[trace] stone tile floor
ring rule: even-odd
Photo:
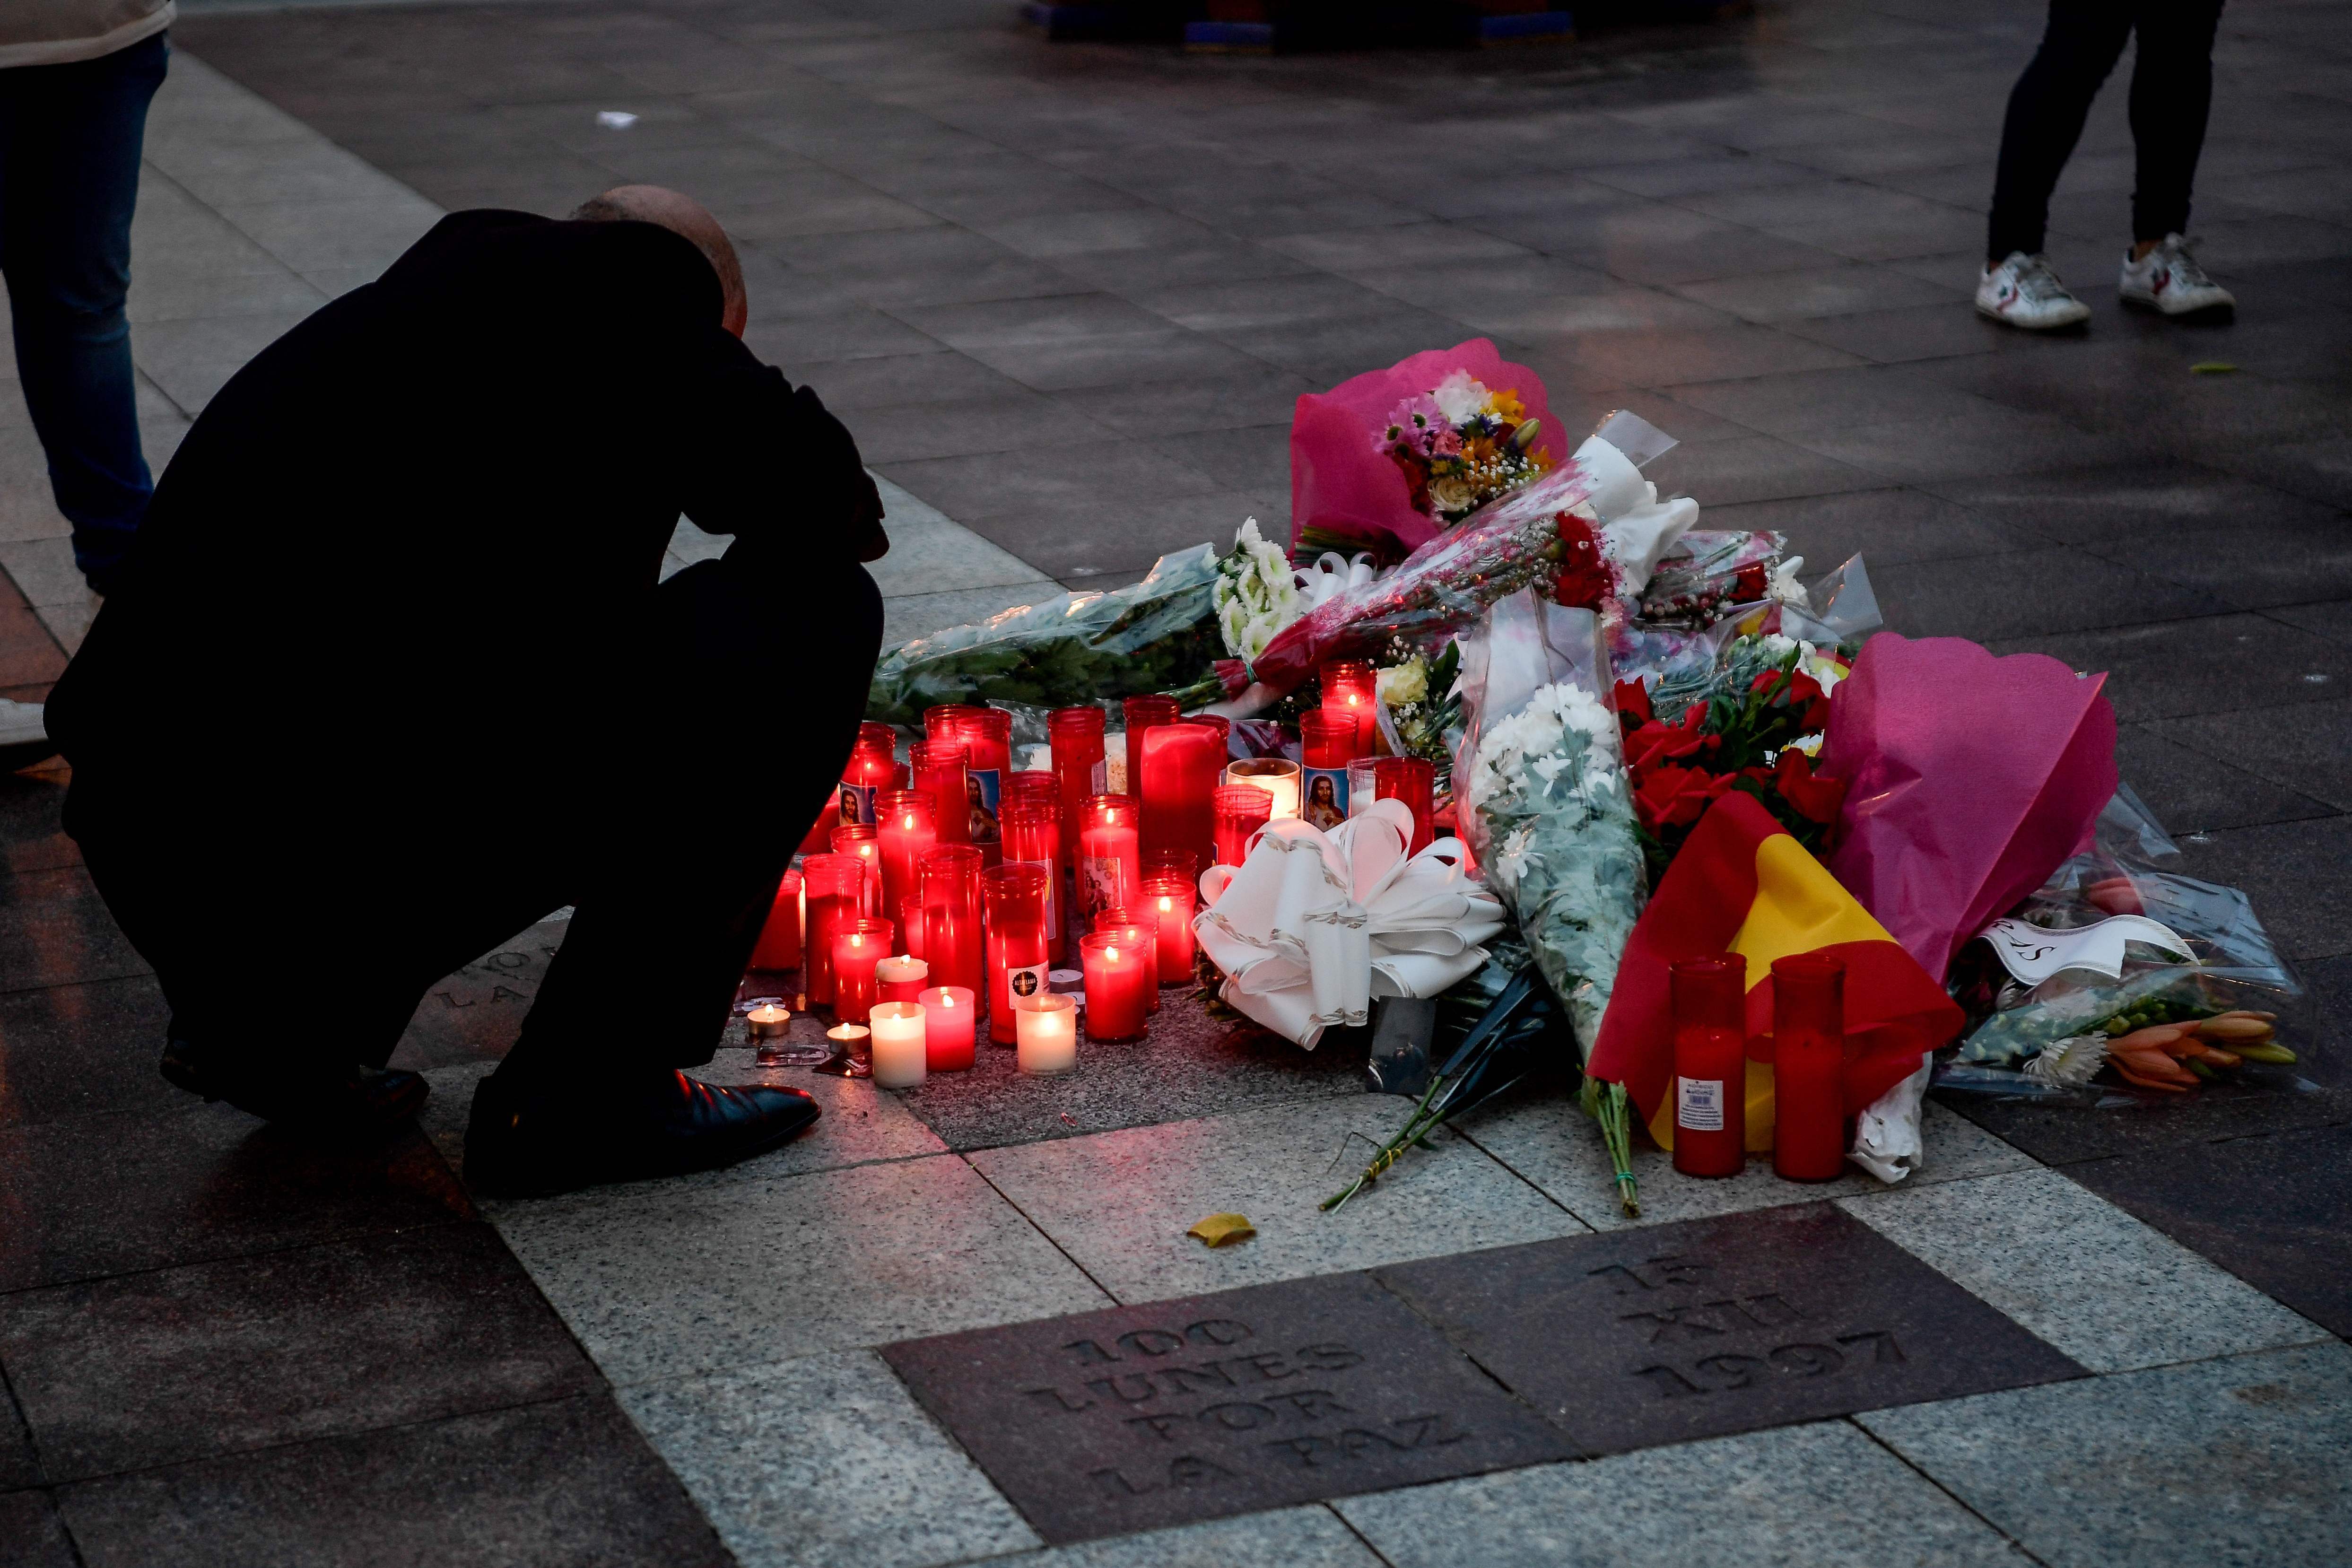
[[[173,78],[155,108],[134,245],[133,343],[150,458],[159,465],[215,389],[291,321],[373,274],[449,207],[563,208],[623,178],[672,183],[709,199],[746,247],[759,348],[842,410],[887,488],[896,549],[877,571],[894,637],[1139,573],[1158,552],[1287,516],[1285,430],[1297,393],[1481,332],[1539,370],[1572,422],[1626,405],[1684,438],[1658,473],[1724,526],[1778,527],[1819,564],[1864,551],[1897,630],[1964,635],[2111,671],[2126,774],[2186,840],[2193,871],[2247,888],[2315,995],[2303,1089],[2095,1115],[1962,1102],[1930,1108],[1928,1169],[1908,1184],[1679,1184],[1646,1152],[1642,1225],[1614,1213],[1591,1138],[1553,1087],[1531,1086],[1330,1220],[1309,1206],[1398,1103],[1354,1097],[1350,1060],[1267,1050],[1171,1007],[1148,1048],[1094,1053],[1080,1079],[1038,1084],[993,1069],[902,1097],[797,1071],[827,1109],[814,1136],[740,1171],[526,1205],[472,1202],[457,1139],[470,1084],[506,1047],[562,925],[536,926],[436,987],[401,1050],[437,1086],[424,1128],[380,1151],[304,1150],[167,1089],[152,1071],[165,1008],[57,829],[58,770],[0,781],[0,1562],[100,1564],[299,1563],[1287,1564],[1805,1562],[2338,1562],[2352,1533],[2349,1078],[2352,506],[2352,23],[2323,0],[2242,0],[2224,15],[2199,225],[2207,262],[2244,301],[2233,325],[2188,328],[2121,314],[2108,283],[2133,180],[2121,86],[2110,86],[2053,205],[2053,255],[2098,315],[2084,338],[2030,341],[1977,322],[1966,307],[2001,103],[2039,29],[2037,6],[1787,0],[1727,22],[1599,30],[1573,48],[1248,59],[1038,41],[993,0],[707,0],[315,7],[185,0]],[[936,1334],[1053,1336],[1051,1320],[1236,1289],[1297,1307],[1350,1280],[1494,1278],[1501,1258],[1623,1244],[1630,1270],[1685,1233],[1755,1247],[1824,1198],[1927,1277],[1916,1310],[1963,1292],[2009,1350],[1937,1342],[1937,1396],[1779,1406],[1765,1428],[1372,1491],[1334,1482],[1292,1505],[1067,1544],[1072,1476],[1027,1474],[893,1373]],[[40,696],[89,620],[14,381],[0,377],[0,695]],[[253,980],[256,1005],[332,1008],[332,938]],[[1542,1321],[1511,1324],[1531,1414],[1561,1380]],[[1225,1206],[1259,1221],[1256,1241],[1210,1254],[1179,1233]],[[2009,1387],[2019,1345],[2089,1374]],[[1842,1309],[1868,1293],[1799,1259],[1796,1278]],[[760,1072],[731,1046],[709,1076]],[[675,564],[715,547],[681,527]]]

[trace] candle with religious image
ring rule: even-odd
[[[992,707],[960,706],[954,710],[954,733],[964,744],[967,755],[966,789],[967,840],[982,847],[986,865],[992,867],[1002,861],[1001,816],[1004,779],[1011,769],[1011,713]]]
[[[929,984],[929,966],[926,961],[903,953],[884,958],[876,967],[877,997],[883,1002],[917,1002]]]
[[[753,970],[785,970],[798,968],[802,961],[801,920],[802,872],[788,869],[781,879],[767,920],[762,927],[748,967]]]
[[[924,957],[937,984],[980,990],[985,982],[979,884],[983,855],[976,846],[942,845],[926,853],[921,861],[925,928]]]
[[[806,857],[802,865],[804,900],[804,990],[811,1005],[828,1005],[834,1004],[833,938],[843,921],[862,916],[865,864],[856,857],[826,853]]]
[[[1147,998],[1156,988],[1146,968],[1151,959],[1122,932],[1097,931],[1083,937],[1080,942],[1086,1000],[1087,1037],[1098,1042],[1137,1039],[1145,1032]]]
[[[1357,755],[1358,731],[1351,718],[1326,708],[1304,711],[1298,716],[1303,754],[1301,818],[1327,833],[1341,826],[1349,815],[1349,762]]]
[[[876,821],[876,795],[894,786],[896,773],[895,738],[887,726],[864,725],[843,774],[838,797],[839,824],[873,826]]]
[[[1377,676],[1373,666],[1366,660],[1340,660],[1325,664],[1320,670],[1321,710],[1349,720],[1357,731],[1351,755],[1370,754],[1374,749],[1373,735],[1376,731]]]
[[[1085,802],[1076,878],[1081,913],[1088,924],[1098,910],[1121,905],[1141,882],[1138,803],[1127,795],[1095,795]]]
[[[916,869],[921,854],[937,846],[933,796],[922,790],[892,790],[877,795],[876,830],[880,849],[884,910],[893,918],[908,894],[919,889]]]
[[[838,922],[832,943],[835,997],[833,1006],[837,1021],[862,1024],[877,998],[876,968],[889,953],[893,931],[892,921],[860,916]]]
[[[925,1009],[927,1068],[932,1072],[968,1070],[974,1065],[976,1055],[976,1028],[978,1015],[975,992],[967,986],[938,986],[923,991],[918,999]]]
[[[1008,799],[1003,813],[1004,866],[1028,865],[1044,874],[1044,921],[1049,962],[1060,962],[1066,952],[1064,924],[1066,904],[1063,893],[1061,843],[1058,805],[1055,797],[1016,794]],[[1037,776],[1016,773],[1014,779]]]
[[[1160,984],[1174,984],[1191,980],[1193,974],[1195,942],[1192,921],[1196,909],[1197,889],[1192,879],[1167,876],[1147,879],[1144,887],[1145,913],[1156,919],[1155,947]]]
[[[931,795],[934,805],[933,826],[938,843],[944,845],[968,842],[970,817],[968,806],[967,751],[961,741],[951,735],[914,743],[910,748],[913,787]]]
[[[1774,1011],[1773,1062],[1775,1118],[1773,1161],[1775,1174],[1790,1181],[1829,1181],[1843,1173],[1847,1141],[1844,1130],[1843,961],[1822,952],[1781,957],[1773,962]]]
[[[1016,1042],[1014,1004],[1046,991],[1049,967],[1045,930],[1045,870],[1031,865],[1000,865],[981,874],[986,926],[986,963],[990,996],[990,1038],[993,1044],[1012,1046]]]
[[[1147,1014],[1160,1011],[1158,945],[1159,922],[1156,914],[1142,908],[1142,897],[1139,889],[1135,905],[1103,912],[1096,918],[1095,931],[1115,935],[1142,953],[1145,969],[1150,978],[1145,1002]]]

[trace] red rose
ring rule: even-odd
[[[1689,758],[1715,752],[1721,744],[1720,737],[1703,732],[1706,716],[1705,705],[1693,703],[1678,724],[1669,725],[1653,721],[1641,725],[1624,741],[1628,767],[1638,767]]]
[[[1643,680],[1634,679],[1616,681],[1612,695],[1612,705],[1620,716],[1621,724],[1629,731],[1654,720],[1654,712],[1648,689]]]
[[[1640,781],[1634,793],[1637,814],[1643,826],[1654,835],[1668,826],[1688,826],[1696,822],[1712,802],[1730,791],[1738,782],[1735,774],[1712,774],[1704,771],[1667,764],[1654,769]]]
[[[1799,815],[1812,822],[1827,825],[1837,821],[1846,787],[1846,780],[1816,776],[1811,770],[1811,760],[1803,752],[1792,748],[1782,750],[1772,783],[1780,795]]]
[[[1762,599],[1766,592],[1766,576],[1763,565],[1759,563],[1744,567],[1737,574],[1731,597],[1735,603],[1748,603]]]
[[[1612,575],[1592,528],[1583,520],[1565,511],[1557,515],[1556,529],[1562,550],[1561,562],[1553,584],[1553,599],[1563,607],[1598,610],[1613,589]]]

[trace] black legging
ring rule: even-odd
[[[2092,102],[2131,34],[2138,37],[2128,109],[2137,153],[2133,216],[2135,240],[2156,241],[2187,227],[2193,178],[2205,132],[2211,94],[2211,51],[2222,0],[2052,0],[2044,38],[2009,100],[1989,228],[1988,257],[1996,264],[2015,250],[2033,254],[2043,249],[2049,198],[2081,132]]]

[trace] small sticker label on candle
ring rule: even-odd
[[[1001,795],[1001,771],[994,769],[969,769],[965,774],[970,841],[975,844],[993,844],[1000,840],[999,814]]]
[[[1328,832],[1343,825],[1349,816],[1349,784],[1347,769],[1305,768],[1303,772],[1303,800],[1299,816],[1311,826]]]
[[[839,787],[839,811],[842,825],[875,825],[877,787],[843,781]]]
[[[1098,759],[1091,764],[1089,772],[1089,794],[1098,795],[1108,792],[1108,766],[1107,759]]]
[[[1046,990],[1049,983],[1047,967],[1043,964],[1008,968],[1006,974],[1009,993],[1015,1002],[1038,995]]]
[[[1082,912],[1090,920],[1094,914],[1107,909],[1122,907],[1124,879],[1122,860],[1115,857],[1085,857],[1081,862]]]
[[[1717,1079],[1696,1079],[1678,1077],[1677,1127],[1695,1131],[1720,1131],[1725,1126],[1725,1100],[1723,1080]]]

